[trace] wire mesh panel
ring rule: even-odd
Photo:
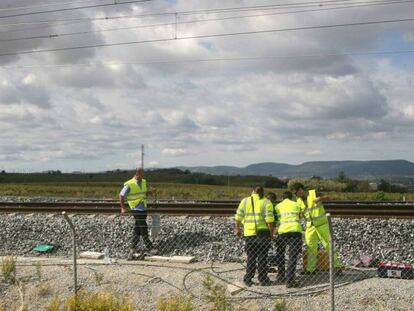
[[[121,297],[128,295],[135,308],[156,309],[156,301],[161,297],[176,295],[191,297],[193,305],[200,307],[212,304],[212,298],[215,294],[224,303],[245,306],[253,303],[270,311],[279,298],[296,310],[330,310],[330,297],[329,256],[322,242],[318,241],[316,258],[310,265],[306,233],[291,235],[261,236],[250,239],[237,237],[234,233],[234,217],[188,216],[148,216],[146,220],[149,239],[152,245],[150,249],[141,235],[134,247],[134,253],[142,256],[129,258],[136,222],[132,216],[118,216],[75,215],[70,218],[77,232],[77,244],[79,253],[86,251],[101,252],[104,258],[96,260],[78,259],[78,283],[81,289],[105,291],[111,291]],[[414,281],[403,276],[412,275],[402,270],[409,266],[383,266],[383,278],[378,277],[379,261],[412,263],[414,258],[413,231],[414,222],[409,220],[333,219],[335,250],[340,266],[334,269],[335,301],[338,310],[362,310],[377,307],[384,310],[410,310],[412,301],[411,296]],[[61,215],[14,215],[1,215],[0,222],[1,233],[0,252],[1,256],[12,255],[32,257],[30,264],[18,259],[18,265],[27,266],[17,271],[17,278],[27,283],[28,298],[34,295],[29,285],[36,281],[36,261],[42,260],[44,279],[40,282],[62,297],[69,297],[73,292],[72,244],[70,230]],[[51,253],[39,253],[33,249],[37,244],[46,244],[55,246]],[[255,257],[249,263],[254,273],[251,284],[243,283],[248,269],[248,255]],[[11,288],[0,287],[2,297],[13,301],[10,295]],[[54,297],[44,289],[45,301]],[[259,269],[266,278],[259,279]]]

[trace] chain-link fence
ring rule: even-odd
[[[335,305],[338,310],[398,310],[412,310],[413,275],[410,266],[387,265],[380,262],[412,263],[414,258],[413,231],[414,220],[334,219],[332,228],[336,243],[335,248],[329,248],[319,236],[325,234],[317,232],[316,249],[309,250],[310,233],[296,234],[283,234],[275,237],[239,238],[234,235],[234,217],[148,215],[148,240],[145,228],[137,226],[145,220],[119,216],[76,215],[69,217],[76,233],[77,259],[78,269],[74,270],[72,263],[72,237],[69,225],[61,215],[3,215],[0,219],[0,231],[1,235],[0,252],[2,256],[12,255],[27,256],[27,259],[18,258],[16,278],[26,285],[26,301],[41,309],[41,304],[54,295],[66,297],[74,292],[73,279],[77,274],[77,285],[80,289],[113,291],[121,295],[128,295],[135,308],[156,309],[156,300],[172,294],[192,297],[193,305],[202,307],[213,303],[208,293],[221,297],[221,303],[231,303],[243,306],[254,304],[273,311],[275,301],[282,299],[294,310],[331,310]],[[12,294],[10,288],[2,285],[0,291],[3,301],[15,301],[18,294]],[[78,258],[83,251],[101,252],[103,258],[95,260]],[[33,247],[40,244],[53,245],[52,253],[46,254],[35,252]],[[42,293],[30,288],[33,282],[42,288]],[[220,296],[220,288],[225,288],[226,295]],[[334,250],[330,257],[329,249]]]

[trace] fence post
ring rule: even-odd
[[[151,214],[151,230],[150,228],[151,236],[152,240],[154,241],[157,237],[161,230],[161,221],[160,214],[158,213],[155,213]],[[155,197],[155,203],[158,203],[158,196],[156,192]]]
[[[334,239],[332,225],[331,214],[327,213],[328,224],[329,230],[329,265],[330,283],[331,303],[331,311],[335,311],[335,303],[334,282]]]
[[[65,219],[69,225],[72,233],[73,241],[73,261],[74,281],[74,287],[75,297],[76,297],[78,289],[77,282],[77,258],[76,239],[76,233],[75,228],[72,222],[64,210],[62,213],[62,214]]]

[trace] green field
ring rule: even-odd
[[[119,182],[64,182],[59,184],[51,183],[0,183],[0,196],[9,196],[32,197],[36,196],[47,197],[68,197],[116,199],[123,184]],[[228,186],[200,185],[169,183],[152,183],[151,185],[156,187],[158,191],[158,199],[173,199],[217,200],[228,199],[240,199],[250,194],[252,188],[244,186]],[[369,192],[326,192],[333,200],[375,200],[398,201],[402,200],[403,194],[399,193]],[[265,192],[272,191],[276,193],[280,199],[281,193],[287,189],[265,188]],[[414,200],[414,193],[406,193],[404,195],[406,200]]]

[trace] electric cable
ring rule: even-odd
[[[186,21],[182,21],[175,23],[174,22],[157,24],[142,25],[122,27],[105,29],[93,30],[82,31],[78,32],[64,33],[53,33],[45,35],[33,36],[16,38],[0,39],[0,42],[6,42],[19,41],[39,39],[53,39],[61,37],[81,35],[91,34],[125,30],[136,29],[150,28],[155,27],[180,25],[194,23],[198,23],[214,21],[228,20],[244,18],[264,17],[265,16],[282,15],[294,13],[310,12],[317,11],[337,9],[352,8],[356,7],[367,6],[368,5],[360,5],[356,6],[352,6],[322,9],[310,10],[299,11],[270,13],[264,14],[250,15],[236,16],[206,19]],[[396,3],[410,3],[414,2],[414,0],[403,0]],[[383,4],[392,4],[390,3],[380,3]],[[376,6],[381,4],[375,3]],[[374,5],[370,4],[369,6]]]
[[[257,11],[270,10],[294,8],[298,8],[299,6],[287,6],[280,8],[268,6],[259,8],[255,7],[238,7],[223,9],[218,8],[209,10],[186,11],[166,12],[151,13],[130,15],[115,16],[95,17],[60,19],[45,20],[8,23],[0,23],[0,26],[10,26],[36,24],[55,23],[73,21],[84,22],[91,21],[104,21],[122,19],[131,19],[151,17],[186,15],[212,14],[225,13],[231,13],[249,11]],[[396,4],[406,2],[403,0],[393,0],[389,1],[381,0],[368,1],[364,1],[356,2],[352,2],[352,6],[359,4],[376,4],[380,5],[387,4]],[[322,10],[317,1],[315,4],[300,6],[302,7],[311,7],[315,6],[319,8],[314,10]],[[327,4],[330,5],[346,5],[339,3],[334,4]],[[337,7],[327,7],[326,9],[334,9]],[[349,0],[340,0],[343,1],[351,1]]]
[[[285,28],[262,30],[239,32],[197,35],[169,38],[151,39],[145,40],[114,43],[107,43],[88,45],[67,47],[33,50],[29,50],[18,52],[13,52],[1,53],[0,57],[9,56],[14,56],[50,52],[71,51],[84,49],[108,47],[132,45],[139,44],[154,43],[174,41],[194,39],[215,38],[227,37],[234,36],[249,35],[271,33],[295,31],[321,29],[330,29],[340,27],[360,26],[384,24],[391,23],[410,22],[414,21],[414,18],[406,18],[404,19],[399,19],[383,20],[360,22],[347,23],[324,25],[309,26],[299,27]]]
[[[5,11],[11,11],[16,10],[29,9],[41,7],[46,7],[60,5],[68,5],[80,3],[90,2],[94,1],[95,2],[100,1],[98,2],[106,1],[108,0],[76,0],[78,1],[64,2],[58,2],[43,4],[41,4],[33,6],[20,6],[14,7],[0,8],[0,12]]]
[[[274,56],[241,57],[223,58],[199,59],[175,60],[159,60],[151,61],[129,62],[99,62],[81,63],[59,64],[54,64],[46,65],[48,64],[36,65],[18,65],[14,66],[0,65],[0,69],[20,69],[43,68],[64,68],[80,66],[82,67],[91,66],[105,66],[128,65],[140,65],[163,64],[193,63],[200,62],[212,62],[235,61],[258,61],[265,60],[288,59],[296,59],[326,57],[364,56],[375,55],[390,55],[409,54],[414,53],[414,50],[396,50],[392,51],[376,51],[356,52],[340,53],[320,54],[298,55]]]
[[[127,1],[121,2],[115,1],[112,3],[102,4],[98,4],[86,6],[69,8],[63,8],[59,9],[49,10],[34,12],[20,13],[0,16],[0,19],[18,17],[33,15],[40,14],[53,13],[60,12],[77,10],[94,8],[103,7],[108,7],[121,5],[139,3],[148,2],[153,0],[129,0]]]

